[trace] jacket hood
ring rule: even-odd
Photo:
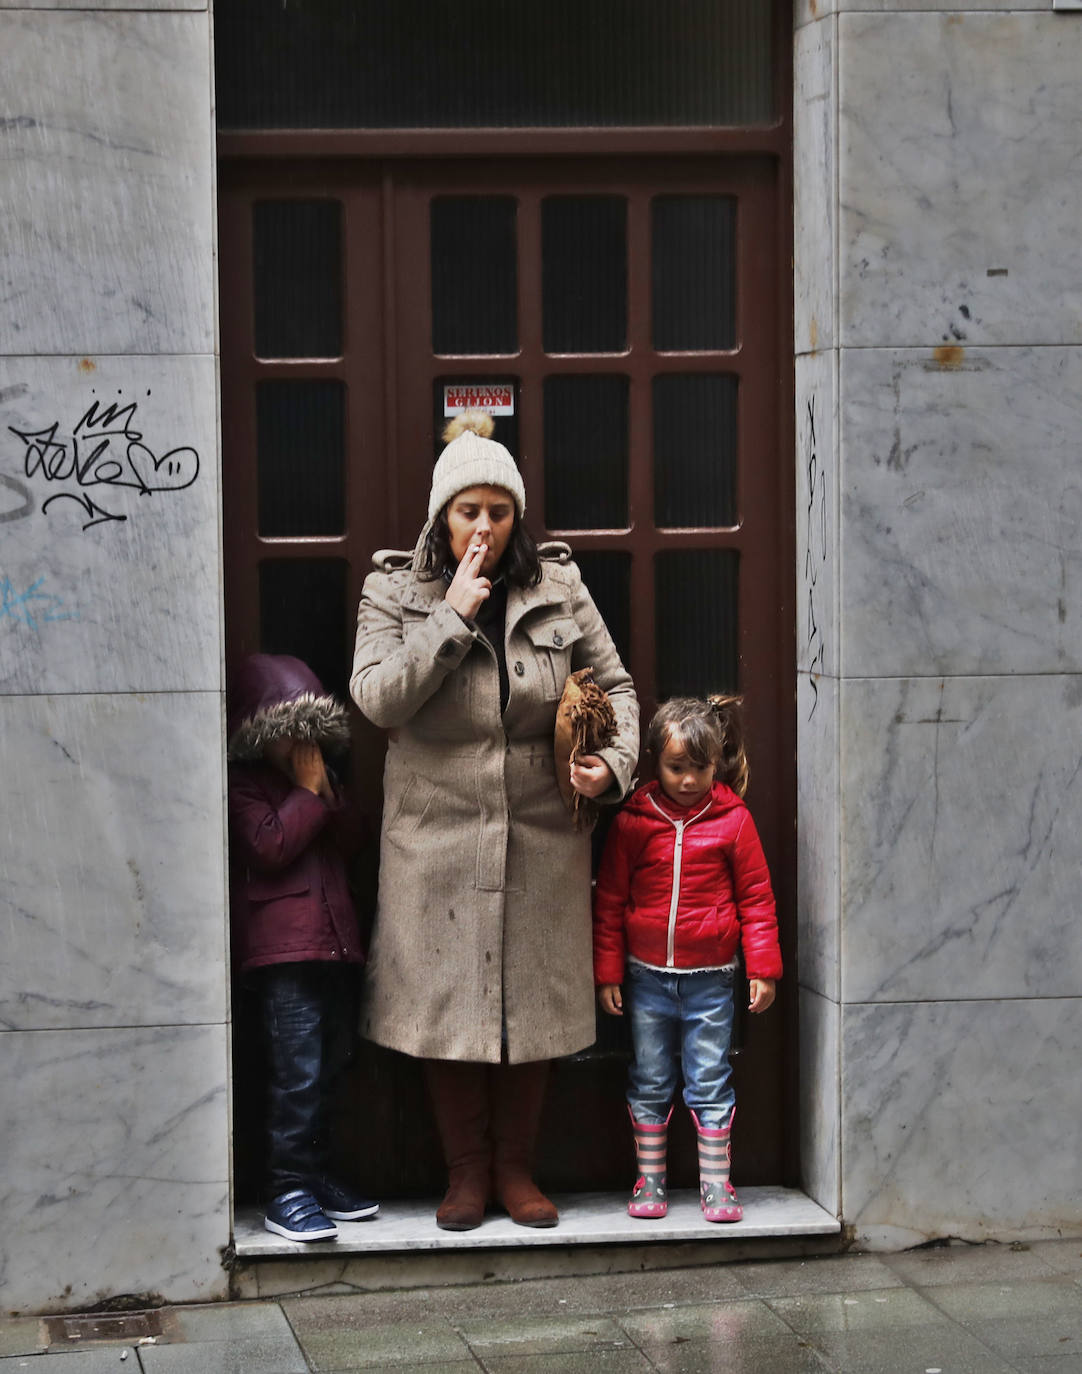
[[[705,800],[694,807],[683,807],[673,802],[662,790],[659,782],[655,780],[637,789],[627,803],[625,809],[637,814],[655,815],[654,802],[675,819],[686,818],[701,810],[705,804]],[[711,788],[711,799],[713,804],[707,814],[719,814],[737,807],[745,806],[744,801],[730,788],[725,784],[715,781]]]
[[[268,744],[287,735],[299,740],[316,743],[333,751],[343,751],[349,744],[349,719],[347,709],[331,695],[327,694],[319,680],[303,661],[288,655],[255,654],[245,658],[230,686],[228,717],[228,759],[249,761],[261,758]]]

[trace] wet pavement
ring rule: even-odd
[[[344,1291],[341,1282],[316,1293],[210,1306],[166,1308],[146,1317],[159,1334],[138,1336],[139,1317],[112,1337],[106,1321],[0,1319],[0,1374],[22,1369],[43,1374],[296,1374],[418,1369],[427,1374],[550,1374],[729,1371],[740,1374],[1001,1374],[1082,1374],[1082,1239],[1035,1242],[1028,1246],[954,1244],[891,1255],[845,1255],[652,1269],[631,1273],[502,1281],[498,1271],[485,1283],[372,1292]]]

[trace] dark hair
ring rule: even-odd
[[[509,586],[523,588],[538,585],[542,575],[540,559],[535,541],[526,528],[516,509],[512,532],[500,563],[500,572]],[[419,570],[420,580],[433,581],[442,576],[445,570],[453,572],[456,564],[451,548],[451,541],[446,505],[432,521],[424,542]]]
[[[745,796],[749,778],[749,768],[745,748],[741,697],[732,695],[714,695],[706,699],[674,698],[659,707],[650,722],[647,737],[647,749],[656,760],[673,735],[678,737],[688,756],[697,767],[714,766],[716,777],[741,796]]]

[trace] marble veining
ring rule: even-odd
[[[219,1251],[228,1242],[228,1130],[226,1029],[216,1026],[0,1034],[0,1073],[8,1086],[0,1127],[5,1225],[0,1235],[0,1285],[6,1312],[79,1309],[120,1293],[156,1295],[172,1303],[225,1297],[228,1286]],[[17,1100],[34,1104],[32,1111],[19,1109]]]
[[[0,963],[0,1030],[220,1023],[226,1012],[226,927],[223,839],[223,771],[219,696],[212,694],[150,695],[0,698],[0,769],[5,779],[5,876],[0,892],[0,923],[5,931],[5,957]]]
[[[852,346],[913,346],[1003,344],[1076,344],[1082,342],[1082,281],[1076,269],[1078,224],[1082,218],[1082,179],[1078,175],[1078,129],[1082,121],[1082,29],[1068,16],[1053,13],[1049,2],[1043,14],[839,14],[840,69],[839,197],[841,343]]]
[[[796,492],[796,622],[798,671],[810,674],[814,683],[822,676],[837,676],[840,662],[840,640],[837,611],[837,549],[839,465],[837,450],[837,355],[832,351],[798,357],[795,365]]]
[[[811,24],[797,30],[794,42],[794,127],[793,131],[794,223],[794,342],[797,355],[829,348],[835,343],[837,241],[836,186],[837,102],[833,21]]]
[[[1082,1078],[1077,1072],[1078,1046],[1082,1041],[1082,998],[1067,999],[935,1002],[844,1008],[842,1024],[843,1212],[863,1243],[878,1248],[899,1248],[950,1235],[971,1240],[1039,1239],[1082,1234],[1082,1156],[1074,1145],[1082,1110]]]
[[[221,599],[219,560],[216,389],[214,359],[198,357],[0,357],[0,693],[221,690]]]
[[[837,1003],[818,995],[803,984],[799,991],[799,1015],[800,1097],[799,1118],[801,1177],[803,1185],[812,1199],[833,1215],[841,1214],[839,1139],[840,1126],[839,1077],[839,1037],[840,1009]]]
[[[1082,665],[1082,473],[1077,460],[1082,428],[1082,348],[959,348],[951,350],[843,350],[840,375],[842,475],[841,616],[845,629],[841,669],[846,677],[1079,671]]]
[[[27,10],[0,9],[0,86],[7,94],[0,178],[0,265],[0,354],[212,353],[214,345],[214,240],[210,49],[207,14]]]
[[[835,679],[820,677],[813,692],[810,677],[800,673],[797,684],[797,899],[798,969],[785,972],[798,975],[802,987],[810,988],[835,1001],[839,999],[839,920],[841,883],[839,801],[840,772],[839,685]]]
[[[845,682],[842,697],[842,984],[845,1003],[957,998],[1066,997],[1082,995],[1082,951],[1078,875],[1082,867],[1082,769],[1077,742],[1082,738],[1082,680],[1077,675]]]

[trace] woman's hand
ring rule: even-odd
[[[776,980],[753,978],[749,980],[749,1011],[756,1013],[762,1012],[768,1009],[775,999]]]
[[[482,542],[471,542],[458,566],[445,595],[446,602],[464,619],[472,619],[491,592],[491,581],[481,575],[481,569],[489,546]]]
[[[572,758],[570,765],[570,779],[572,787],[582,795],[592,799],[599,797],[612,786],[614,779],[613,771],[603,759],[596,755],[582,755],[577,758]]]
[[[617,984],[605,984],[598,987],[598,998],[601,1008],[609,1015],[622,1016],[623,1010],[621,986]]]

